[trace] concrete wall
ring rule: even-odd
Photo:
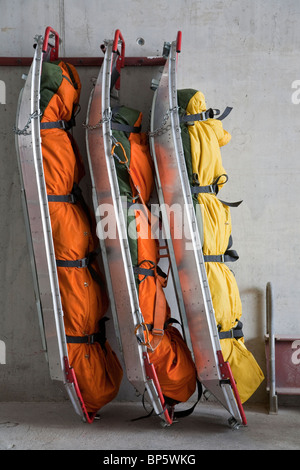
[[[275,291],[276,331],[283,334],[300,333],[299,309],[300,293],[300,279],[298,242],[300,233],[299,184],[300,173],[299,146],[299,106],[294,82],[300,79],[300,3],[296,0],[241,0],[111,0],[107,2],[100,0],[54,0],[50,2],[31,0],[0,0],[0,56],[32,56],[33,36],[44,33],[46,26],[51,25],[62,37],[61,56],[102,56],[99,47],[103,40],[113,38],[115,29],[119,28],[126,39],[126,56],[161,56],[163,42],[175,40],[179,28],[183,35],[178,74],[179,87],[197,88],[204,92],[208,106],[222,109],[228,105],[235,108],[223,125],[232,135],[232,142],[222,150],[223,162],[230,180],[222,191],[222,199],[233,201],[243,199],[243,204],[232,212],[234,246],[241,258],[233,267],[243,303],[243,319],[246,343],[265,372],[264,340],[265,326],[265,285],[271,280]],[[27,67],[0,67],[0,78],[6,86],[5,104],[0,104],[0,180],[0,303],[0,339],[6,346],[6,364],[0,364],[0,400],[60,400],[65,393],[50,380],[40,338],[21,203],[19,177],[12,129],[14,124],[18,95],[23,84],[21,75],[27,71]],[[126,85],[123,94],[124,102],[143,111],[146,120],[152,97],[149,85],[154,68],[124,69]],[[92,84],[91,79],[97,76],[99,70],[79,68],[83,84],[82,109],[74,134],[85,155],[84,131],[80,124],[84,121],[87,101]],[[134,393],[125,378],[118,399],[134,399]],[[267,396],[264,383],[250,401],[265,401]],[[135,40],[142,36],[146,43],[141,47]],[[109,336],[115,345],[114,333],[110,326]],[[83,183],[88,187],[88,179]]]

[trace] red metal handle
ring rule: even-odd
[[[121,54],[118,60],[118,71],[119,69],[124,67],[125,57],[125,42],[123,37],[119,29],[118,28],[115,32],[115,35],[113,45],[112,52],[115,53],[118,51],[118,46],[119,38],[122,42],[121,47]]]
[[[182,32],[180,31],[178,31],[177,35],[176,48],[176,52],[179,53],[181,52],[181,48],[182,36]]]
[[[55,45],[53,46],[51,46],[50,56],[50,60],[56,60],[58,59],[59,45],[59,36],[58,34],[52,27],[48,26],[45,31],[45,33],[43,45],[43,52],[46,53],[48,48],[49,38],[49,36],[51,32],[55,35]]]
[[[145,368],[146,373],[149,378],[152,379],[156,388],[160,402],[164,411],[165,420],[168,425],[172,424],[173,420],[165,406],[165,401],[161,388],[153,363],[150,363],[148,355],[146,352],[143,352],[143,356]]]
[[[245,414],[239,394],[233,375],[231,369],[229,362],[225,362],[223,356],[222,352],[220,349],[218,352],[217,350],[217,355],[219,362],[219,367],[222,368],[221,373],[222,379],[229,379],[237,404],[241,416],[242,422],[242,424],[246,426],[247,424],[247,420]]]
[[[81,408],[86,419],[88,423],[92,423],[93,422],[96,415],[96,412],[88,412],[81,394],[76,376],[74,369],[70,366],[69,362],[68,357],[64,356],[65,370],[66,379],[67,383],[73,383],[78,399],[79,399]]]

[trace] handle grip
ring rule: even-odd
[[[55,37],[55,45],[51,47],[50,56],[50,60],[56,60],[58,59],[59,45],[59,36],[58,34],[52,27],[48,26],[45,31],[45,33],[43,45],[43,52],[46,53],[48,48],[49,38],[50,33],[53,33]]]
[[[115,34],[112,51],[114,53],[116,53],[118,49],[118,43],[120,38],[122,42],[121,47],[121,52],[120,56],[118,60],[118,68],[119,70],[124,67],[125,59],[125,42],[123,37],[119,29],[118,28],[115,32]]]
[[[182,36],[182,32],[180,31],[179,30],[177,34],[176,47],[176,52],[179,53],[181,52],[181,48]]]

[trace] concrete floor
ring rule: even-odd
[[[100,419],[91,424],[84,423],[74,412],[70,402],[48,403],[27,403],[1,402],[0,407],[0,450],[100,450],[103,457],[112,453],[103,451],[154,450],[164,452],[173,451],[222,450],[300,450],[300,407],[279,407],[278,415],[269,415],[266,405],[245,405],[245,411],[248,423],[246,427],[240,427],[237,431],[230,428],[227,421],[229,416],[226,410],[216,403],[200,402],[191,416],[183,418],[178,422],[167,428],[162,428],[159,417],[152,417],[136,421],[130,419],[146,414],[140,403],[112,402],[101,410]]]

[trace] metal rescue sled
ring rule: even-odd
[[[16,122],[16,147],[20,169],[22,198],[34,282],[36,302],[39,315],[42,338],[48,361],[51,379],[63,384],[77,414],[84,420],[90,421],[91,419],[85,408],[78,386],[74,372],[69,364],[66,338],[55,256],[44,175],[40,130],[40,89],[42,62],[50,57],[58,58],[59,37],[51,28],[47,28],[45,36],[37,36],[33,61],[20,94]],[[50,46],[48,42],[50,33],[55,33],[55,46]]]
[[[234,378],[229,363],[224,361],[221,349],[211,296],[206,273],[196,214],[193,204],[191,189],[188,178],[181,137],[177,98],[177,64],[178,54],[181,49],[181,32],[178,32],[176,41],[165,44],[165,53],[168,57],[154,95],[151,117],[150,146],[155,165],[157,189],[163,222],[169,246],[169,252],[175,256],[170,256],[174,278],[178,277],[184,306],[181,315],[186,317],[189,330],[198,377],[203,386],[228,410],[231,415],[229,422],[233,428],[246,423],[246,419]],[[169,217],[168,208],[181,208],[183,213],[172,211],[173,218]],[[176,236],[181,226],[184,220],[184,228],[180,237]]]
[[[139,341],[139,337],[143,335],[143,318],[141,313],[130,251],[125,214],[128,209],[123,204],[121,199],[114,158],[112,151],[113,143],[111,123],[111,113],[113,105],[119,104],[115,101],[120,85],[120,71],[124,64],[125,42],[121,32],[117,29],[114,39],[105,43],[105,56],[94,88],[91,93],[86,122],[86,139],[92,184],[93,200],[101,248],[113,317],[125,365],[128,380],[142,396],[146,391],[145,398],[153,407],[156,414],[161,417],[166,426],[173,422],[172,410],[167,409],[154,366],[150,361],[146,346]],[[110,212],[110,224],[117,229],[117,237],[104,236],[101,216],[98,208],[107,207]],[[121,54],[117,49],[121,39]]]
[[[115,397],[122,378],[122,370],[117,357],[110,347],[105,334],[105,314],[108,304],[105,287],[97,261],[97,238],[94,234],[94,221],[78,185],[84,173],[82,158],[73,136],[69,131],[75,123],[75,113],[79,103],[81,85],[79,76],[73,66],[58,59],[59,38],[54,29],[47,27],[45,37],[37,36],[34,57],[24,88],[20,95],[15,132],[17,153],[19,162],[25,219],[33,273],[36,300],[40,318],[42,339],[50,369],[50,377],[64,385],[76,412],[84,421],[93,422],[99,409]],[[55,36],[55,45],[49,45],[49,35]]]

